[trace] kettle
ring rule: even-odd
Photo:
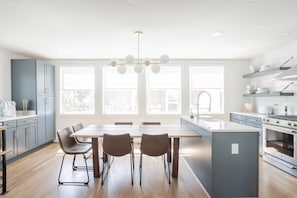
[[[6,101],[4,104],[4,108],[3,115],[6,116],[16,116],[16,103],[13,101]]]

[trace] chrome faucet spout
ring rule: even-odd
[[[209,97],[209,105],[208,110],[210,113],[211,109],[211,96],[209,92],[205,91],[202,91],[198,94],[197,99],[197,119],[199,119],[199,106],[200,96],[204,93],[208,95]]]

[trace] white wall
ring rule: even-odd
[[[7,51],[0,48],[0,100],[11,100],[11,71],[10,67],[11,63],[11,59],[14,59],[27,58],[18,54]]]
[[[287,60],[292,56],[295,57],[288,62],[287,66],[293,66],[297,65],[297,42],[295,42],[276,50],[267,53],[252,59],[252,64],[257,66],[264,65],[270,65],[273,67],[279,67]],[[293,81],[295,84],[289,87],[287,90],[295,93],[295,96],[277,97],[258,97],[254,98],[255,110],[260,106],[270,106],[274,108],[274,114],[284,114],[285,106],[288,106],[288,114],[292,114],[297,115],[297,81]],[[292,81],[280,81],[270,80],[275,77],[281,73],[276,73],[278,74],[273,74],[266,76],[259,77],[251,79],[248,83],[256,85],[258,87],[266,87],[270,89],[270,91],[280,91],[288,85]]]
[[[86,116],[82,115],[78,116],[60,115],[59,112],[58,97],[57,98],[57,106],[56,127],[60,128],[71,125],[76,122],[83,122],[85,125],[97,123],[112,124],[116,121],[132,121],[137,124],[143,121],[161,121],[162,124],[178,124],[181,115],[189,115],[188,104],[189,98],[187,90],[189,88],[187,83],[188,75],[187,71],[189,66],[194,65],[225,65],[225,106],[224,104],[225,114],[221,115],[211,115],[219,118],[227,120],[229,119],[229,112],[234,111],[241,111],[243,102],[242,94],[245,87],[246,83],[242,78],[242,75],[248,72],[249,61],[245,60],[171,60],[170,63],[174,65],[182,65],[182,79],[184,79],[182,83],[182,114],[180,115],[146,115],[144,105],[140,109],[138,115],[122,115],[118,116],[112,115],[102,115],[101,98],[101,81],[100,77],[101,73],[101,66],[107,63],[107,61],[101,60],[58,60],[50,62],[56,66],[56,82],[57,96],[58,96],[59,84],[59,65],[74,65],[82,63],[92,63],[96,65],[97,80],[96,106],[96,114],[93,116]],[[145,104],[145,89],[139,89],[140,95],[139,104]],[[144,82],[140,81],[138,86],[144,88]]]
[[[224,106],[225,114],[221,115],[212,115],[219,118],[228,120],[230,111],[241,111],[243,102],[242,93],[246,85],[246,81],[242,79],[242,75],[248,72],[249,61],[245,60],[172,60],[171,63],[182,65],[182,78],[187,80],[187,72],[185,72],[189,66],[194,64],[199,65],[209,65],[216,64],[225,66],[225,96],[224,100],[225,104]],[[76,122],[82,122],[86,125],[96,123],[102,123],[111,124],[115,121],[119,120],[124,121],[129,121],[133,120],[135,123],[139,123],[144,120],[149,121],[160,121],[165,124],[178,124],[180,115],[162,115],[158,116],[146,115],[142,109],[139,115],[133,116],[106,116],[102,115],[100,105],[97,106],[96,113],[94,116],[67,116],[59,115],[59,110],[57,105],[56,128],[57,129],[70,125]],[[0,99],[5,100],[11,100],[11,83],[10,60],[18,58],[27,58],[20,55],[0,49]],[[90,62],[98,64],[98,68],[108,61],[100,60],[53,60],[47,62],[53,63],[56,67],[56,92],[58,97],[59,90],[58,69],[60,64],[70,64]],[[182,96],[183,100],[182,107],[182,115],[189,115],[188,109],[188,101],[189,97],[184,90],[188,89],[188,85],[185,80],[182,83]],[[144,98],[145,94],[144,90],[140,90],[141,92],[140,103],[144,103]],[[96,100],[100,102],[101,93],[96,93]],[[97,78],[97,83],[100,87],[101,80]],[[100,76],[100,70],[99,68],[96,75]],[[140,82],[140,86],[143,86],[143,82]],[[57,103],[59,102],[57,97]]]

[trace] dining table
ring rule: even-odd
[[[185,126],[181,125],[111,125],[93,124],[88,126],[76,132],[71,134],[71,137],[84,138],[91,138],[92,140],[93,169],[94,177],[100,177],[99,148],[99,140],[103,139],[103,134],[114,134],[112,135],[120,134],[129,133],[132,138],[141,138],[142,134],[162,134],[167,133],[169,138],[169,143],[168,156],[167,160],[172,163],[172,177],[178,177],[179,158],[180,142],[180,138],[191,138],[200,137],[199,133],[196,132]],[[171,149],[172,145],[173,141],[173,149]]]

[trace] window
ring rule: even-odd
[[[95,102],[94,104],[95,98],[95,68],[92,66],[61,66],[60,69],[60,114],[95,114]]]
[[[201,93],[200,97],[199,102],[199,113],[220,113],[224,113],[224,106],[223,108],[224,100],[224,66],[198,66],[189,68],[190,82],[190,111],[195,114],[197,113],[197,103],[198,103],[197,99],[199,93]],[[200,91],[207,91],[211,96],[211,108],[210,112],[209,111],[209,101],[210,103],[209,96],[206,94]]]
[[[180,67],[173,66],[171,67],[161,67],[160,73],[156,74],[148,70],[147,75],[147,114],[177,114],[181,112],[181,101],[180,97],[181,89],[181,71]]]
[[[133,70],[133,67],[128,67],[125,74],[119,74],[115,68],[111,67],[104,67],[103,70],[103,110],[104,114],[137,114],[138,110],[137,97],[137,87],[138,82],[137,79],[138,77]]]

